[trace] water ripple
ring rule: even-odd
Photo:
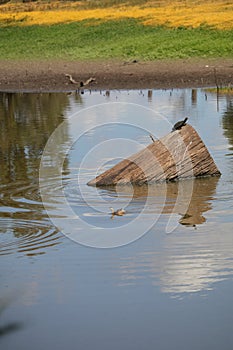
[[[0,187],[1,194],[0,199],[0,209],[1,225],[0,232],[1,238],[0,251],[0,255],[5,255],[15,253],[15,252],[22,253],[29,256],[34,255],[43,254],[46,252],[46,248],[54,246],[60,243],[62,236],[56,228],[51,223],[48,219],[46,212],[41,201],[40,194],[38,186],[38,182],[30,183],[22,181],[17,181],[10,184],[5,184]]]

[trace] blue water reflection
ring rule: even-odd
[[[233,97],[229,95],[216,96],[215,92],[204,89],[185,89],[181,90],[126,91],[86,92],[80,96],[76,94],[0,94],[0,109],[1,132],[0,139],[0,206],[1,271],[0,334],[2,349],[26,349],[29,343],[35,349],[78,349],[90,349],[94,347],[105,349],[169,349],[175,347],[182,349],[232,349],[233,343],[232,325],[233,321],[233,241],[232,234],[233,194],[233,159],[232,155],[233,139]],[[145,207],[148,194],[148,187],[113,189],[97,189],[86,186],[87,181],[100,172],[115,164],[119,159],[139,150],[150,143],[149,133],[159,138],[171,130],[172,124],[186,116],[190,117],[189,122],[197,131],[209,150],[222,174],[221,178],[213,178],[183,181],[181,183],[161,184],[150,187],[150,203]],[[73,229],[74,222],[66,217],[63,195],[75,213],[82,219],[76,227],[84,237],[88,234],[98,235],[98,227],[104,227],[110,238],[112,229],[117,226],[124,232],[125,224],[134,222],[144,207],[144,211],[131,230],[132,235],[157,215],[157,220],[141,238],[115,249],[95,249],[75,243],[69,239],[53,224],[52,219],[57,218],[68,231]],[[58,132],[56,145],[52,147],[46,159],[47,169],[46,177],[38,181],[40,160],[47,140],[52,133],[63,121],[65,127]],[[109,206],[128,208],[125,217],[111,219]],[[95,147],[114,138],[116,146],[98,148],[92,153]],[[41,185],[48,195],[46,209],[41,201]],[[175,228],[170,234],[165,230],[170,219]],[[62,183],[59,179],[58,169],[62,162]],[[21,325],[7,332],[7,325]],[[192,196],[186,205],[192,183]],[[88,233],[86,224],[91,225]]]

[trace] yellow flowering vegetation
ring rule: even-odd
[[[227,86],[229,87],[224,87],[216,88],[218,87],[212,88],[207,88],[203,90],[209,93],[223,95],[233,95],[233,90],[232,86]]]
[[[57,2],[47,4],[36,5],[36,3],[32,6],[27,8],[24,4],[18,5],[14,4],[2,5],[0,8],[0,26],[9,25],[27,26],[34,25],[49,25],[61,23],[75,22],[85,20],[117,20],[127,18],[132,18],[141,21],[143,24],[152,26],[163,25],[174,28],[183,26],[195,28],[203,25],[207,25],[219,29],[233,29],[233,3],[229,0],[205,0],[193,1],[189,0],[183,1],[176,1],[168,0],[164,2],[144,2],[140,5],[122,5],[102,8],[83,8],[81,3]]]

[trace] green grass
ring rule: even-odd
[[[155,27],[145,26],[135,20],[125,19],[123,20],[104,22],[84,22],[46,26],[38,26],[22,27],[12,26],[0,28],[0,55],[1,59],[54,59],[85,60],[119,58],[120,59],[131,59],[152,60],[168,58],[176,58],[209,57],[213,58],[222,57],[233,57],[233,30],[229,31],[222,31],[213,29],[206,27],[201,27],[197,29],[188,29],[184,28],[172,29],[161,27]]]

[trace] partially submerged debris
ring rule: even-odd
[[[107,186],[125,184],[136,184],[141,185],[146,183],[176,180],[182,178],[206,176],[220,176],[221,174],[214,161],[200,137],[191,125],[184,125],[182,128],[168,134],[162,138],[155,141],[144,149],[128,158],[120,162],[95,178],[88,182],[88,185],[97,186]]]

